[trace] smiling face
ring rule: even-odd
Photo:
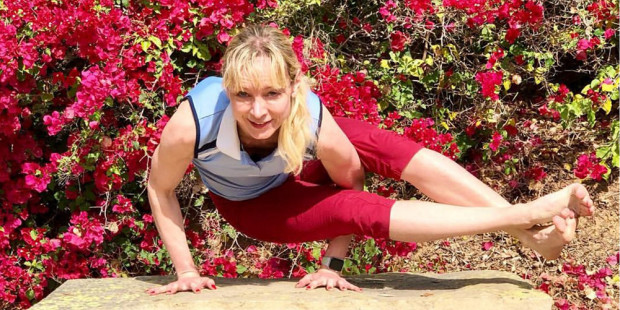
[[[270,60],[265,57],[259,57],[253,63],[251,73],[241,78],[238,89],[227,91],[231,104],[232,111],[237,124],[240,141],[244,144],[258,145],[269,144],[277,142],[279,129],[283,122],[289,116],[291,103],[290,99],[295,85],[291,83],[283,83],[274,78]]]

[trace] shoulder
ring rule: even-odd
[[[195,118],[198,120],[209,117],[224,111],[229,104],[230,101],[222,85],[222,78],[213,76],[206,78],[200,82],[192,89],[187,93],[185,97],[189,102]]]
[[[189,148],[189,151],[193,151],[194,146],[196,139],[196,128],[194,122],[193,113],[188,100],[182,100],[176,111],[166,125],[162,133],[160,144],[163,144],[167,146],[181,147],[185,146]]]
[[[186,97],[193,103],[197,103],[202,102],[206,100],[214,101],[219,101],[223,99],[219,97],[222,96],[227,97],[222,84],[222,77],[211,76],[204,79],[197,84],[187,93]]]

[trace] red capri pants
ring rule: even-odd
[[[389,222],[391,209],[395,201],[375,194],[356,190],[344,189],[334,186],[325,169],[319,160],[305,162],[301,175],[291,177],[281,185],[253,199],[241,201],[231,201],[214,194],[210,194],[218,211],[228,222],[240,232],[253,238],[265,241],[283,243],[293,243],[329,239],[348,234],[365,235],[380,238],[389,238]],[[362,121],[336,117],[336,122],[344,132],[355,148],[366,172],[373,172],[386,177],[400,179],[402,172],[413,156],[420,150],[422,146],[393,132],[381,129]]]

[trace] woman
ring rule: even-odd
[[[342,278],[339,272],[353,233],[410,242],[421,242],[462,235],[504,230],[547,258],[557,258],[564,245],[574,237],[577,215],[593,215],[594,205],[583,185],[575,184],[526,204],[512,205],[457,164],[441,155],[398,135],[358,121],[332,117],[309,88],[287,37],[272,27],[254,26],[245,29],[231,41],[223,59],[222,78],[208,77],[191,90],[163,131],[160,144],[153,155],[148,185],[148,193],[154,219],[162,240],[169,252],[179,278],[170,284],[148,290],[150,294],[191,290],[198,293],[202,287],[216,289],[213,279],[200,276],[190,254],[175,189],[191,161],[197,168],[219,212],[242,233],[261,240],[276,242],[299,242],[324,239],[330,239],[321,270],[298,281],[297,287],[360,290]],[[396,201],[363,191],[364,171],[408,181],[438,203],[419,201]],[[308,152],[315,152],[319,160],[303,162]],[[535,225],[550,222],[554,224],[543,227]]]

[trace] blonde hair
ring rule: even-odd
[[[278,153],[286,162],[285,172],[297,174],[301,172],[305,152],[308,147],[315,142],[316,138],[310,131],[311,116],[307,107],[306,100],[309,89],[308,82],[301,72],[301,66],[292,47],[288,37],[279,30],[268,26],[253,25],[245,28],[231,40],[223,57],[222,69],[223,87],[230,93],[235,93],[241,90],[243,78],[249,79],[255,85],[260,85],[260,76],[258,70],[254,65],[256,60],[261,57],[266,57],[271,65],[272,81],[277,85],[271,85],[276,88],[286,88],[292,85],[296,78],[300,79],[298,87],[294,89],[291,98],[290,114],[283,122],[279,130],[278,143]]]

